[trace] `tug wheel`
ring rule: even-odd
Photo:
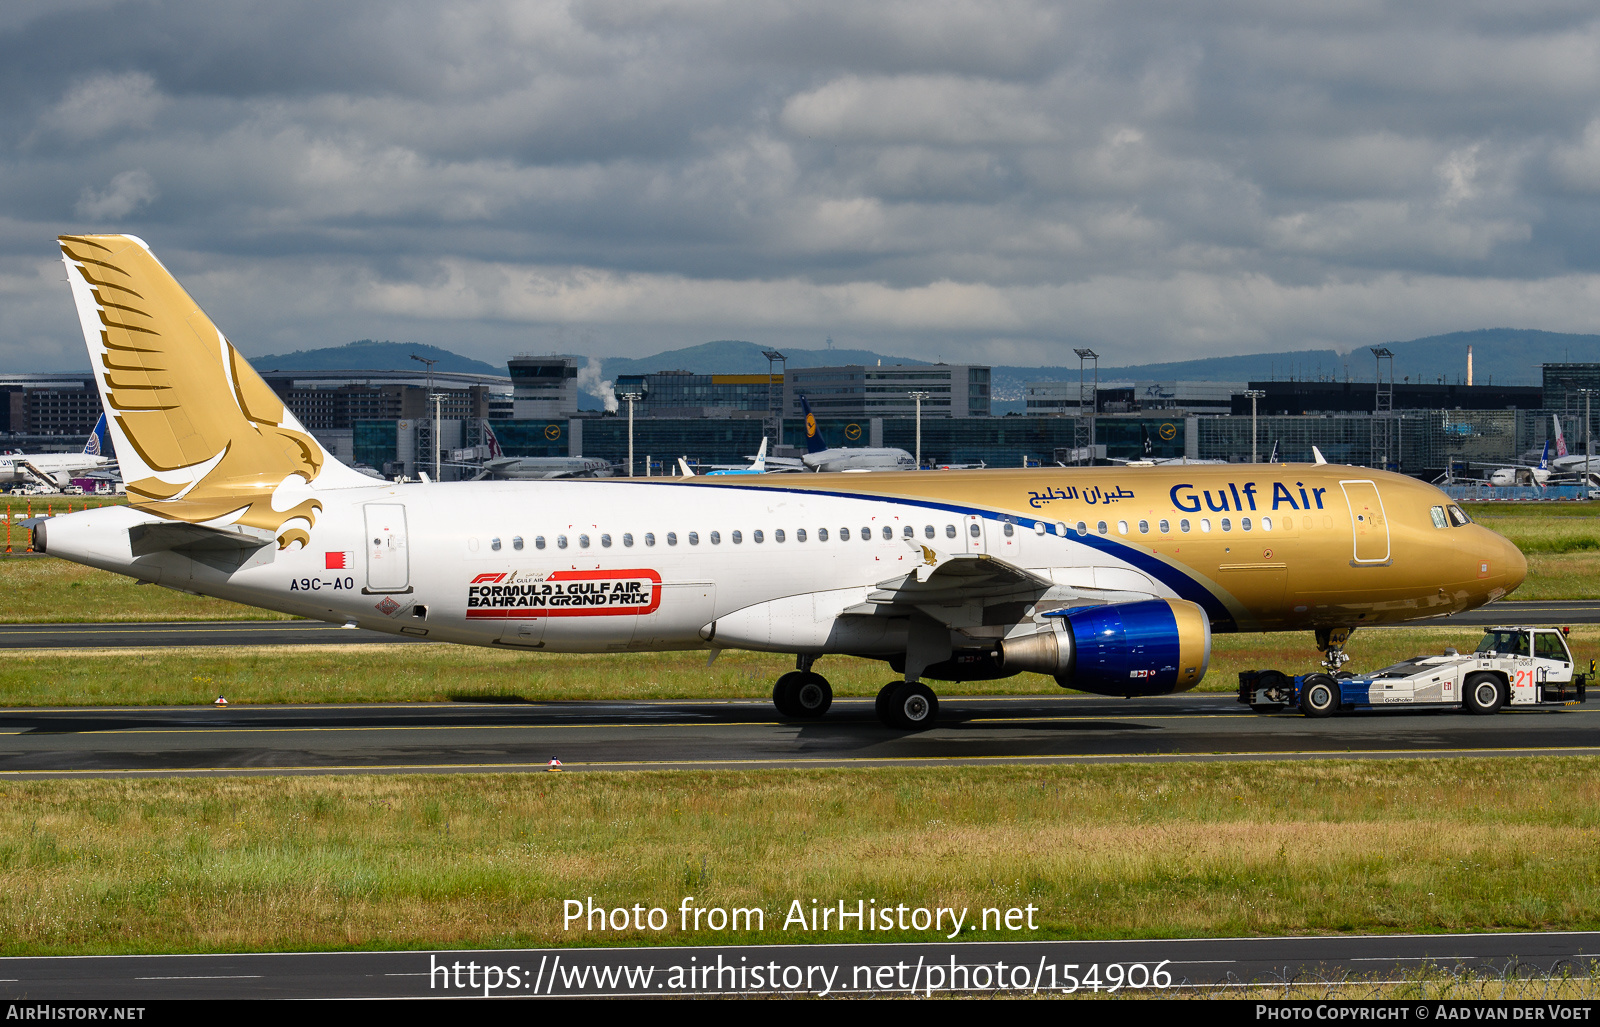
[[[1505,701],[1505,692],[1503,683],[1497,676],[1486,673],[1478,673],[1468,677],[1464,685],[1464,707],[1470,713],[1480,715],[1493,714],[1501,708]]]
[[[1315,674],[1307,677],[1302,684],[1299,706],[1302,713],[1309,718],[1327,718],[1338,710],[1341,698],[1340,689],[1336,680],[1327,674]]]

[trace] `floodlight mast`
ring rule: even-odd
[[[427,394],[434,407],[434,412],[432,428],[434,455],[434,481],[440,480],[440,453],[439,438],[440,402],[442,397],[434,391],[433,366],[438,363],[440,358],[431,359],[412,354],[410,358],[424,364],[427,370]]]
[[[922,443],[921,412],[922,401],[930,396],[932,392],[920,390],[914,390],[907,393],[915,400],[916,406],[915,420],[916,430],[916,460],[918,470],[922,469],[921,441]]]
[[[635,402],[643,398],[643,393],[637,390],[623,391],[617,395],[628,403],[628,467],[627,476],[632,478],[634,471],[634,408]]]
[[[1098,404],[1098,354],[1090,348],[1075,348],[1074,352],[1080,358],[1080,382],[1078,423],[1075,429],[1075,448],[1080,436],[1085,444],[1082,448],[1084,464],[1093,465],[1095,446],[1095,416]],[[1091,363],[1093,370],[1093,387],[1086,392],[1085,369],[1086,362]],[[1085,409],[1086,395],[1088,400],[1087,431],[1084,431]]]
[[[1257,401],[1266,395],[1265,390],[1247,389],[1244,394],[1250,398],[1252,411],[1251,419],[1252,429],[1252,464],[1259,462],[1258,457],[1257,406]]]
[[[765,350],[762,355],[769,361],[769,373],[768,394],[769,414],[775,418],[775,434],[773,452],[776,453],[777,447],[783,444],[784,388],[786,381],[786,356],[777,350]],[[778,374],[774,377],[773,368],[776,363],[780,368]]]

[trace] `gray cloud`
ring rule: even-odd
[[[1070,344],[1092,343],[1119,363],[1261,349],[1336,346],[1494,324],[1592,332],[1600,272],[1594,203],[1600,190],[1600,16],[1584,3],[1272,4],[945,2],[470,2],[238,3],[90,0],[6,5],[0,34],[0,360],[81,364],[70,302],[46,267],[55,233],[120,229],[143,235],[248,353],[386,335],[440,343],[489,359],[569,338],[597,353],[640,352],[734,335],[782,345],[834,339],[917,356],[1057,361]]]

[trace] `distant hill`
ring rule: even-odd
[[[435,346],[387,341],[361,340],[339,346],[252,358],[249,362],[259,371],[292,370],[307,371],[357,369],[367,370],[424,371],[423,365],[411,359],[412,354],[438,361],[434,369],[441,371],[487,374],[506,376],[506,364],[494,365],[457,354]]]
[[[770,364],[762,352],[769,348],[747,341],[723,340],[665,352],[642,358],[607,357],[601,360],[603,375],[608,378],[629,374],[646,374],[662,371],[685,370],[700,374],[746,374],[767,373]],[[785,355],[788,367],[795,368],[877,363],[926,364],[930,361],[879,354],[869,350],[841,349],[808,350],[785,348],[780,351]]]

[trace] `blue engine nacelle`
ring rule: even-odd
[[[1130,696],[1163,694],[1190,689],[1199,683],[1208,668],[1211,639],[1209,622],[1201,608],[1190,601],[1165,599],[1063,609],[1045,615],[1056,619],[1056,627],[1030,636],[1004,640],[1001,648],[1004,669],[1052,674],[1059,685],[1100,694]]]

